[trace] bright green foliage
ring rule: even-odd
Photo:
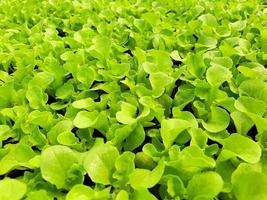
[[[267,200],[267,69],[267,15],[266,0],[71,0],[0,0],[0,200],[114,200],[213,200]]]
[[[95,191],[91,188],[89,186],[81,185],[78,184],[74,186],[67,195],[66,198],[66,200],[95,200],[108,199],[110,195],[109,193],[109,189],[108,188],[101,191]]]
[[[196,174],[189,182],[187,188],[188,195],[189,199],[211,199],[217,196],[220,191],[222,190],[223,182],[222,178],[215,172],[204,172],[200,174]]]
[[[6,178],[0,181],[0,199],[3,200],[9,200],[11,199],[18,200],[22,198],[26,192],[27,187],[26,184],[20,181],[15,179]]]
[[[243,163],[239,165],[239,166],[233,174],[232,177],[233,190],[237,198],[241,200],[250,199],[255,200],[266,199],[266,192],[267,186],[266,188],[267,178],[266,173],[265,173],[253,166]]]
[[[84,128],[93,127],[96,122],[96,120],[98,116],[98,112],[96,111],[89,112],[85,111],[80,111],[76,116],[74,120],[73,121],[74,126],[78,127],[79,128]]]
[[[83,180],[83,176],[82,172],[79,167],[78,160],[74,152],[69,148],[64,146],[55,145],[50,147],[49,147],[42,152],[41,157],[40,166],[42,177],[49,182],[53,184],[58,188],[68,188],[73,185],[77,183],[81,183]]]
[[[12,170],[20,167],[24,167],[33,168],[34,166],[34,162],[32,162],[34,158],[36,155],[34,151],[28,145],[24,144],[21,143],[21,144],[14,145],[4,151],[5,150],[1,151],[4,153],[1,155],[0,166],[0,174],[2,175],[7,173]]]
[[[166,147],[170,147],[175,140],[178,135],[183,131],[191,126],[190,122],[186,121],[187,120],[173,119],[166,119],[168,120],[163,120],[161,124],[161,135],[163,142],[163,143]]]
[[[135,169],[131,175],[129,177],[129,182],[132,187],[136,189],[139,188],[150,188],[156,185],[159,181],[164,171],[164,162],[161,161],[152,171],[150,171],[146,169],[138,169],[140,168]]]
[[[208,120],[207,122],[203,122],[203,125],[206,130],[210,132],[218,132],[223,130],[228,127],[230,119],[230,118],[227,112],[223,109],[219,107],[211,107],[210,115]]]
[[[261,149],[259,145],[255,142],[246,137],[243,136],[239,134],[233,134],[224,140],[222,152],[221,152],[220,156],[225,157],[222,155],[227,154],[229,154],[235,156],[237,156],[247,162],[252,163],[256,163],[260,160],[261,154]]]
[[[95,146],[87,153],[86,153],[83,164],[85,169],[87,172],[89,176],[94,182],[104,184],[106,185],[111,183],[112,179],[112,173],[114,172],[115,168],[115,161],[119,154],[118,150],[113,146],[108,144],[101,144],[96,146]]]

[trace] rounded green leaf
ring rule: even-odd
[[[68,174],[69,170],[73,165],[74,164],[78,162],[78,161],[74,152],[69,148],[65,146],[55,145],[54,145],[42,151],[40,167],[42,176],[45,180],[53,184],[58,188],[68,188],[69,186],[67,182]]]
[[[65,83],[56,90],[56,96],[61,99],[65,99],[69,97],[75,93],[73,84],[70,81]]]
[[[208,138],[206,133],[203,129],[199,128],[191,128],[189,131],[190,137],[191,135],[191,140],[190,145],[196,145],[200,147],[201,148],[205,148]]]
[[[140,124],[138,123],[136,127],[135,128],[126,139],[124,143],[123,144],[124,149],[130,151],[131,151],[138,147],[144,142],[146,134],[145,136],[145,134],[144,127]]]
[[[3,200],[18,200],[22,199],[22,198],[26,192],[27,187],[26,184],[20,181],[15,179],[6,178],[2,180],[0,180],[0,199]]]
[[[251,113],[256,114],[261,116],[265,113],[266,109],[266,104],[262,101],[251,97],[245,96],[241,96],[235,101],[235,105],[236,109],[242,112],[247,113]]]
[[[136,120],[134,117],[136,117],[136,115],[137,107],[131,104],[126,102],[122,102],[121,107],[121,111],[120,111],[116,113],[116,117],[117,121],[123,124],[131,124],[137,121]]]
[[[180,88],[176,94],[174,100],[173,105],[178,107],[178,108],[182,110],[185,106],[194,100],[195,96],[195,89],[190,89],[192,88],[186,89]]]
[[[204,172],[196,175],[189,181],[187,189],[188,194],[189,198],[187,199],[212,199],[218,195],[221,191],[223,187],[223,181],[220,175],[215,172],[210,171],[208,172]]]
[[[179,176],[172,175],[168,175],[162,178],[166,178],[167,182],[167,190],[168,194],[172,197],[179,196],[183,196],[185,192],[185,189],[183,181],[179,178]]]
[[[242,31],[246,26],[246,21],[237,21],[235,22],[229,24],[229,25],[231,28],[232,29],[238,31]]]
[[[178,51],[176,50],[175,50],[171,52],[170,57],[175,60],[178,61],[182,61],[182,58],[180,56]]]
[[[248,164],[243,163],[238,166],[238,168],[233,172],[231,181],[233,185],[233,191],[235,195],[235,197],[239,200],[265,200],[267,196],[267,178],[266,174],[254,169],[253,168],[253,167],[248,165]]]
[[[115,162],[115,166],[116,170],[114,174],[113,173],[113,178],[118,180],[117,184],[118,183],[121,187],[121,185],[125,185],[128,182],[129,176],[133,171],[135,167],[134,158],[134,154],[131,152],[125,152],[117,158]]]
[[[82,99],[74,101],[72,104],[73,107],[79,109],[87,109],[89,110],[95,107],[95,103],[93,99],[91,98],[84,98],[86,99]]]
[[[115,165],[117,172],[130,173],[134,170],[134,154],[131,152],[125,152],[117,158],[115,162]]]
[[[223,109],[219,107],[213,106],[211,108],[211,113],[207,122],[202,121],[203,126],[207,131],[212,132],[218,132],[223,130],[226,129],[229,124],[230,120],[229,114]]]
[[[250,129],[253,125],[254,124],[252,120],[247,116],[243,113],[238,111],[235,111],[230,114],[230,115],[235,125],[237,132],[241,134],[246,134]]]
[[[259,145],[255,142],[247,137],[243,136],[239,134],[231,134],[230,136],[225,139],[224,140],[223,145],[223,149],[226,150],[230,151],[243,160],[250,163],[255,163],[259,161],[261,156],[261,149]]]
[[[199,147],[194,145],[186,147],[182,150],[182,151],[179,156],[179,164],[181,168],[185,171],[191,171],[189,170],[198,171],[201,169],[208,168],[214,168],[216,165],[216,163],[214,159],[206,155],[205,154],[203,150]]]
[[[206,76],[207,82],[214,86],[219,86],[224,82],[230,80],[232,76],[231,71],[229,69],[222,66],[211,66],[211,67],[207,69]]]
[[[128,192],[124,191],[126,190],[121,190],[117,195],[115,200],[129,200],[129,196]]]
[[[73,187],[72,188],[66,196],[66,200],[99,200],[110,199],[110,188],[106,188],[102,190],[94,190],[90,187],[85,185],[78,184]]]
[[[157,200],[157,198],[149,192],[150,191],[144,188],[140,188],[136,189],[133,193],[133,195],[132,199],[135,200]]]
[[[94,111],[90,112],[86,111],[80,111],[76,116],[73,121],[74,126],[75,126],[79,128],[84,128],[93,127],[93,126],[96,122],[99,114],[98,111]]]
[[[207,13],[209,14],[204,14],[199,17],[199,20],[203,22],[204,25],[209,26],[215,27],[219,24],[217,24],[217,20],[215,16],[211,14]]]
[[[173,143],[178,135],[183,131],[188,128],[192,126],[191,123],[185,120],[179,119],[165,119],[167,120],[163,120],[161,124],[161,131],[160,131],[164,146],[167,148],[169,148]]]
[[[160,180],[163,174],[165,167],[164,162],[161,160],[157,166],[151,171],[146,169],[138,169],[140,168],[135,169],[131,175],[129,177],[129,182],[132,187],[136,189],[141,188],[151,188],[157,184]],[[140,181],[141,180],[143,181]]]
[[[36,155],[36,154],[29,145],[28,145],[21,143],[17,143],[19,144],[15,144],[11,147],[10,147],[8,152],[1,157],[0,162],[0,175],[1,175],[5,174],[14,169],[19,168],[25,166],[23,167],[33,168],[33,167],[30,162]]]
[[[124,77],[127,72],[129,71],[130,67],[129,63],[120,63],[114,62],[116,63],[111,62],[110,64],[111,70],[111,74],[118,77]]]
[[[68,193],[66,196],[66,200],[93,200],[94,196],[94,190],[88,186],[84,185],[75,185]]]
[[[216,48],[217,42],[218,42],[216,38],[207,36],[208,35],[201,35],[198,39],[197,43],[195,45],[196,48],[200,48],[205,47],[205,48],[212,49]]]
[[[175,118],[185,120],[192,124],[192,127],[196,128],[198,127],[198,123],[195,117],[191,112],[187,111],[180,111],[180,108],[178,107],[173,107],[172,111],[174,119]]]
[[[7,125],[0,125],[0,141],[6,139],[7,139],[6,136],[10,129],[11,128]]]
[[[155,92],[156,94],[161,95],[163,92],[165,87],[172,83],[174,80],[173,78],[169,76],[165,73],[161,72],[153,72],[155,73],[151,73],[149,77],[150,83],[152,87],[152,88]]]
[[[31,112],[28,116],[27,122],[33,124],[38,125],[44,128],[50,128],[50,126],[52,122],[53,117],[52,113],[47,111],[41,112],[39,110],[35,110]]]
[[[231,58],[229,57],[214,57],[216,58],[212,58],[212,60],[210,64],[213,66],[221,66],[227,68],[231,68],[233,64],[233,62]]]
[[[37,190],[37,191],[34,190],[28,193],[27,192],[27,196],[26,200],[34,200],[38,199],[43,200],[52,200],[53,198],[46,193],[49,193],[45,191],[47,190],[42,189],[41,190]]]
[[[41,87],[42,89],[46,89],[50,83],[51,84],[54,80],[54,78],[53,74],[46,72],[40,72],[36,74],[35,75],[34,77],[30,82],[31,85],[35,85]]]
[[[267,102],[267,83],[260,79],[247,79],[240,84],[238,88],[240,96],[249,96],[253,98],[261,100]]]
[[[59,134],[61,134],[63,132],[67,131],[71,131],[72,127],[73,129],[73,124],[71,120],[67,119],[65,120],[59,121],[55,126],[51,128],[49,132],[47,133],[47,137],[50,143],[53,144],[58,144],[57,138]]]
[[[156,164],[151,157],[146,154],[143,152],[138,152],[137,154],[136,152],[135,159],[135,164],[138,168],[151,169],[155,168]]]
[[[90,88],[95,78],[94,70],[93,70],[88,66],[81,66],[77,74],[77,79],[88,88]]]
[[[41,109],[39,108],[44,107],[48,99],[48,97],[46,93],[44,93],[41,87],[35,85],[29,88],[28,89],[26,93],[26,97],[29,102],[30,107],[32,107],[34,109]]]
[[[186,58],[186,64],[189,72],[194,76],[198,78],[201,78],[203,75],[206,69],[206,66],[204,62],[203,57],[201,53],[193,54],[194,53],[189,53]]]
[[[58,135],[57,140],[60,143],[58,144],[67,145],[72,145],[78,142],[78,137],[77,139],[73,133],[69,131],[65,131]]]
[[[86,153],[83,163],[83,165],[89,176],[94,182],[99,183],[106,185],[111,183],[112,179],[112,175],[114,171],[115,167],[115,161],[116,159],[119,155],[119,153],[116,147],[115,147],[110,144],[103,144],[95,146]]]
[[[214,30],[214,31],[217,36],[222,37],[227,37],[231,35],[231,32],[228,27],[220,26],[212,29]]]

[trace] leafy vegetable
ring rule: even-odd
[[[156,185],[159,181],[164,171],[164,163],[162,160],[158,165],[157,167],[156,167],[151,171],[144,169],[135,169],[131,175],[129,177],[129,182],[132,187],[136,189],[141,188],[150,188]],[[139,181],[142,180],[142,182]]]
[[[227,1],[189,0],[52,0],[48,1],[28,0],[13,1],[4,0],[0,2],[0,200],[20,199],[37,200],[154,200],[158,199],[169,200],[209,200],[213,199],[232,200],[265,200],[267,196],[266,180],[267,172],[267,72],[266,67],[267,61],[266,0]]]
[[[204,122],[202,123],[204,127],[207,131],[214,132],[218,132],[224,130],[229,124],[230,118],[227,112],[223,109],[219,107],[211,107],[211,113],[209,118],[207,122]]]
[[[41,161],[40,165],[41,173],[44,179],[55,185],[56,185],[57,188],[68,188],[72,185],[79,183],[81,183],[83,180],[82,172],[80,171],[79,170],[78,164],[78,160],[73,151],[69,148],[64,146],[55,145],[51,147],[49,147],[42,152],[41,157]],[[76,173],[77,174],[72,174],[72,173]]]
[[[24,195],[26,192],[27,187],[25,183],[22,182],[15,179],[6,178],[0,181],[0,198],[4,200],[12,199],[17,200],[21,199]]]
[[[219,192],[221,191],[223,184],[222,178],[216,173],[214,172],[207,172],[199,174],[198,174],[193,177],[189,182],[188,185],[187,190],[189,197],[189,199],[211,199],[218,195]]]
[[[112,180],[112,174],[114,171],[115,165],[115,161],[119,154],[118,150],[113,146],[108,144],[101,144],[103,145],[98,145],[92,148],[86,155],[84,159],[84,167],[88,174],[91,179],[95,182],[103,184],[110,184]]]
[[[262,199],[266,198],[266,174],[261,172],[249,165],[244,163],[243,163],[239,165],[239,166],[235,171],[232,176],[233,190],[237,198],[242,200],[245,199],[254,199],[252,200]]]
[[[224,140],[223,148],[221,154],[222,155],[227,152],[232,153],[230,154],[235,155],[244,160],[250,163],[256,163],[260,160],[261,154],[261,149],[258,144],[251,140],[241,135],[237,134],[233,134]]]
[[[163,140],[163,144],[167,147],[170,147],[178,135],[183,131],[191,126],[191,125],[188,121],[184,120],[176,119],[169,119],[167,120],[163,120],[161,126],[161,135]]]

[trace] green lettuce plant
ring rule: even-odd
[[[227,1],[189,0],[52,0],[47,1],[31,0],[0,0],[0,200],[54,200],[154,200],[158,199],[169,200],[267,200],[267,112],[267,35],[266,0]]]

